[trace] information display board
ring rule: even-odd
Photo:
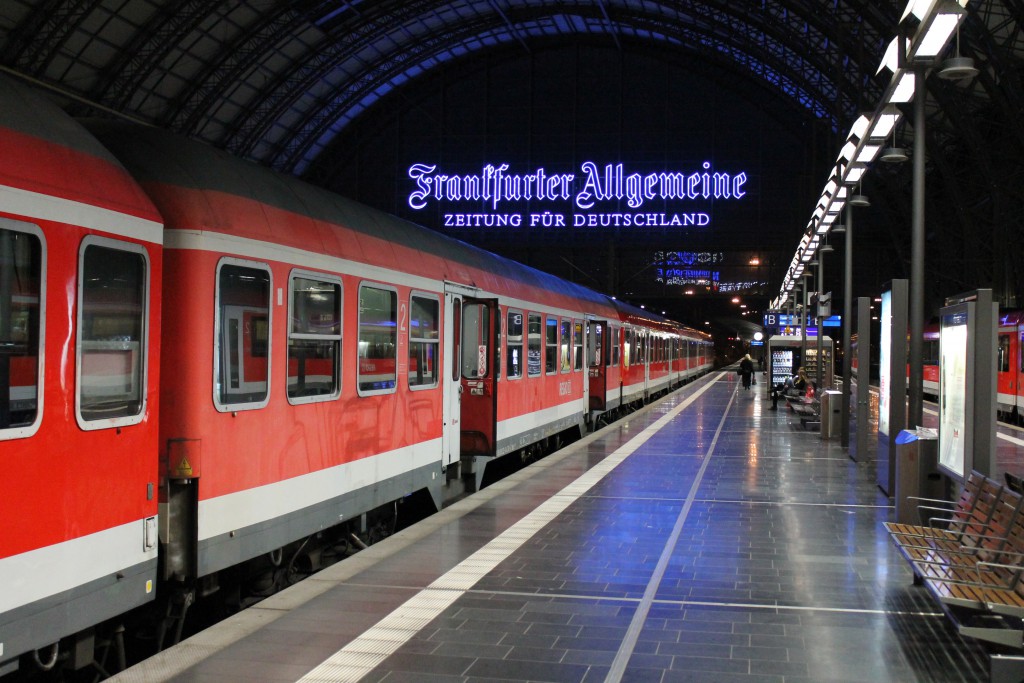
[[[892,336],[892,290],[882,291],[881,300],[879,352],[880,352],[879,379],[879,406],[878,429],[880,436],[890,435],[889,420],[891,380],[890,351]]]
[[[888,496],[894,495],[897,463],[895,438],[906,425],[907,403],[907,340],[908,318],[908,281],[903,279],[892,280],[889,288],[882,293],[881,320],[879,342],[880,363],[879,370],[879,402],[876,467],[877,482],[880,489]]]
[[[966,456],[964,438],[967,431],[967,391],[969,366],[971,362],[968,353],[968,320],[974,307],[974,303],[968,303],[944,310],[940,325],[940,371],[939,394],[940,407],[939,416],[939,464],[957,479],[962,479],[966,471],[973,464],[965,461]]]
[[[939,467],[946,474],[960,481],[973,469],[991,477],[996,474],[995,457],[997,327],[999,318],[998,305],[992,301],[992,290],[982,289],[949,298],[940,313],[939,370]]]

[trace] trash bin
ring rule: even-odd
[[[841,432],[841,406],[842,392],[835,390],[826,390],[821,394],[820,401],[820,435],[822,439],[832,439],[838,437]]]
[[[907,501],[909,497],[940,499],[944,496],[944,483],[938,467],[938,436],[936,430],[924,429],[902,430],[895,439],[896,449],[896,472],[895,491],[896,519],[897,523],[922,524],[928,521],[919,519],[918,508],[921,502],[914,500]]]

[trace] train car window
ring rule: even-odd
[[[556,318],[546,318],[546,329],[545,370],[547,374],[553,374],[557,372],[558,352],[558,322]]]
[[[634,341],[634,331],[631,329],[624,329],[624,338],[622,356],[622,363],[623,367],[628,369],[631,363],[632,349]]]
[[[451,381],[456,382],[460,381],[461,369],[461,335],[459,332],[461,328],[462,307],[460,298],[455,297],[453,300],[453,308],[452,312],[453,324],[452,330],[456,331],[452,334],[453,358],[451,362]]]
[[[487,362],[491,355],[488,351],[490,347],[490,308],[484,304],[466,304],[463,310],[462,342],[465,350],[462,361],[462,376],[467,379],[475,379],[487,376],[489,368]]]
[[[538,314],[531,313],[528,317],[527,369],[528,376],[540,376],[542,365],[542,347],[543,343],[542,336],[542,317]]]
[[[574,371],[578,371],[582,370],[583,364],[583,322],[576,319],[573,323],[573,367]]]
[[[1009,372],[1010,366],[1010,334],[998,334],[998,349],[997,372]]]
[[[413,294],[411,298],[409,333],[409,363],[408,367],[409,387],[415,390],[432,388],[438,385],[439,350],[440,340],[439,328],[440,308],[439,300],[433,296]]]
[[[397,384],[397,349],[398,341],[397,330],[398,318],[397,291],[379,286],[361,285],[359,291],[357,394],[365,396],[395,392]]]
[[[218,267],[216,301],[217,331],[215,355],[215,406],[221,411],[255,409],[265,406],[269,400],[271,305],[272,282],[270,270],[263,264],[225,258]]]
[[[610,343],[610,347],[612,355],[612,361],[611,365],[615,367],[619,367],[620,359],[621,335],[622,331],[620,327],[616,326],[611,328]]]
[[[90,237],[83,241],[79,257],[78,323],[76,372],[77,378],[76,408],[79,424],[85,430],[134,424],[141,421],[145,403],[146,347],[149,283],[149,266],[146,252],[142,247],[105,239]]]
[[[560,356],[560,372],[565,373],[570,371],[572,366],[570,354],[570,347],[572,340],[572,336],[571,327],[572,321],[565,318],[561,319],[560,334],[561,336],[559,350]]]
[[[604,357],[604,348],[603,341],[605,324],[592,323],[588,320],[587,324],[588,338],[588,354],[587,363],[588,367],[599,367]]]
[[[340,374],[342,335],[342,287],[340,281],[315,274],[293,273],[290,279],[290,310],[288,336],[287,392],[290,403],[303,403],[337,398],[340,394]]]
[[[523,374],[523,312],[509,309],[507,313],[506,334],[506,376],[510,379],[520,378]]]
[[[0,218],[0,440],[29,437],[36,432],[41,421],[43,368],[41,362],[44,335],[45,269],[44,241],[38,227]]]

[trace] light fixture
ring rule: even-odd
[[[899,69],[894,75],[888,90],[889,94],[885,101],[890,104],[908,103],[913,99],[915,90],[915,84],[916,80],[913,71],[904,69]]]
[[[843,224],[834,224],[831,229],[832,234],[844,234],[846,231],[846,226]]]
[[[966,12],[959,3],[952,0],[911,0],[903,15],[905,19],[911,12],[921,21],[911,41],[907,56],[911,63],[922,60],[929,61],[937,57],[945,48]]]
[[[954,81],[966,80],[972,78],[978,74],[978,70],[974,64],[974,60],[968,57],[962,57],[960,54],[960,35],[958,26],[956,37],[956,43],[955,56],[944,61],[937,73],[938,77],[945,80]]]
[[[818,250],[820,254],[833,253],[834,249],[831,245],[826,243],[820,246]]]
[[[856,207],[866,207],[870,206],[870,202],[867,196],[860,193],[860,185],[858,184],[856,192],[849,198],[848,205]]]
[[[899,163],[906,162],[909,158],[907,152],[904,148],[896,147],[891,147],[886,149],[885,149],[879,158],[882,162],[889,163]]]
[[[902,113],[896,105],[892,104],[887,104],[882,108],[874,122],[869,135],[870,139],[883,140],[890,135],[902,117]]]
[[[892,144],[883,151],[879,158],[882,162],[889,163],[901,163],[907,161],[909,157],[905,148],[896,146],[895,141],[895,134],[896,130],[894,125],[892,132]]]

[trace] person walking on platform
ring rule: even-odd
[[[751,382],[754,370],[753,361],[750,355],[746,354],[740,362],[740,373],[742,377],[742,382],[744,390],[749,390],[751,386]]]

